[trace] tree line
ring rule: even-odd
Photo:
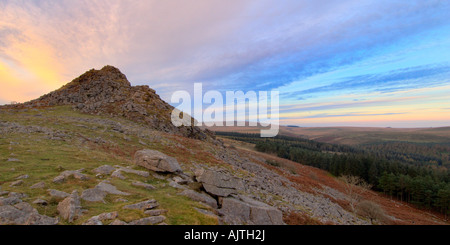
[[[249,134],[226,132],[217,132],[215,133],[229,138],[255,144],[256,151],[275,154],[280,157],[325,170],[336,176],[349,175],[358,176],[370,184],[373,190],[382,192],[392,197],[415,205],[421,208],[437,211],[446,215],[450,214],[450,172],[447,167],[442,166],[443,160],[436,157],[436,154],[428,154],[424,147],[408,146],[404,143],[391,144],[390,148],[385,145],[365,146],[356,147],[345,145],[325,143],[299,138],[280,135],[272,138],[262,138],[257,134]],[[419,149],[423,152],[415,151],[409,155],[407,150],[395,151],[395,146],[401,146],[405,149]],[[439,146],[430,146],[434,149],[439,149]]]

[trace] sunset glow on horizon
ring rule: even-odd
[[[0,0],[0,104],[29,101],[57,89],[91,68],[99,69],[106,65],[112,65],[120,69],[133,85],[149,85],[167,102],[175,90],[192,89],[194,83],[204,83],[205,89],[254,91],[275,89],[280,91],[280,121],[282,125],[315,126],[418,127],[435,127],[450,126],[450,13],[450,1],[378,1],[374,0],[352,1],[219,1],[207,0],[185,1],[133,1],[111,0],[50,1]]]

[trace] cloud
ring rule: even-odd
[[[333,5],[338,2],[322,2],[317,4],[326,7],[313,9],[311,18],[301,12],[298,16],[305,17],[305,21],[292,19],[291,25],[281,37],[276,35],[267,37],[268,42],[254,46],[263,50],[269,55],[263,55],[243,68],[234,70],[231,76],[225,76],[222,81],[228,80],[235,81],[238,88],[255,88],[264,90],[289,84],[297,80],[333,70],[340,67],[357,63],[379,53],[384,47],[420,34],[431,28],[447,25],[445,19],[449,17],[442,9],[450,10],[448,4],[442,5],[438,2],[406,4],[402,2],[385,2],[360,1],[356,2],[344,2],[341,6]],[[334,12],[328,11],[327,7],[331,7]]]
[[[330,69],[338,63],[351,63],[364,57],[356,54],[347,55],[349,51],[370,48],[416,32],[426,25],[438,25],[447,20],[443,14],[449,5],[440,1],[420,1],[413,4],[391,1],[381,3],[377,1],[286,1],[281,4],[274,1],[195,1],[195,3],[183,1],[100,1],[56,1],[43,0],[39,1],[4,1],[0,3],[1,29],[7,28],[10,37],[2,41],[2,53],[29,70],[36,64],[22,64],[23,57],[7,52],[13,43],[32,44],[37,48],[47,45],[48,53],[42,56],[50,58],[46,64],[59,72],[63,83],[84,71],[94,67],[99,68],[106,64],[116,65],[124,71],[134,83],[147,83],[156,88],[167,90],[168,83],[172,89],[181,88],[196,82],[210,83],[217,88],[242,88],[267,89],[292,82],[296,78]],[[337,60],[329,60],[341,55]],[[55,64],[65,64],[59,67]]]
[[[417,97],[386,98],[376,99],[372,100],[358,101],[347,101],[314,103],[306,103],[294,104],[280,105],[280,113],[304,112],[307,111],[327,111],[341,109],[368,108],[366,107],[377,107],[391,105],[391,107],[394,103],[403,102],[411,102],[424,97],[415,96]]]
[[[264,0],[259,1],[239,0],[224,1],[218,0],[174,1],[143,0],[131,1],[119,0],[69,0],[51,1],[1,0],[0,8],[0,102],[14,100],[23,101],[35,98],[60,87],[90,68],[100,68],[107,64],[116,66],[124,72],[133,84],[146,84],[152,87],[168,102],[173,91],[191,89],[194,82],[202,82],[205,89],[230,90],[268,90],[279,88],[286,103],[294,99],[303,103],[294,105],[289,109],[321,110],[370,106],[399,101],[405,96],[390,98],[352,98],[353,102],[329,101],[330,94],[389,93],[439,85],[448,83],[449,45],[450,26],[448,22],[450,10],[450,2],[435,0],[426,1],[358,0],[344,1],[320,0],[316,1],[288,0],[284,1]]]
[[[349,117],[368,116],[382,116],[393,115],[397,115],[406,114],[404,113],[389,113],[371,114],[365,114],[355,113],[337,114],[333,114],[323,113],[321,114],[317,114],[315,115],[302,117],[303,119],[312,118],[322,118],[341,117]]]
[[[310,89],[299,91],[297,93],[304,95],[315,93],[319,93],[333,91],[347,90],[351,89],[352,91],[363,90],[367,92],[371,91],[388,92],[394,92],[400,90],[407,90],[425,87],[429,87],[435,85],[441,85],[445,82],[450,82],[450,66],[445,65],[443,66],[432,66],[412,67],[405,69],[401,69],[379,74],[369,74],[352,77],[342,78],[343,81],[336,82],[325,86],[321,86]],[[424,82],[425,78],[427,82]]]

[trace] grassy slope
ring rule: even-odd
[[[171,143],[159,139],[157,132],[145,132],[155,136],[144,139],[131,135],[125,136],[118,132],[113,131],[108,126],[95,121],[96,118],[118,121],[124,126],[131,123],[123,120],[86,115],[75,112],[68,107],[57,107],[50,109],[33,110],[14,112],[7,112],[0,109],[0,121],[16,122],[22,125],[36,125],[64,132],[69,136],[64,141],[48,139],[47,135],[40,133],[18,133],[4,134],[0,136],[0,183],[2,190],[26,193],[29,197],[23,200],[31,202],[38,198],[46,199],[50,204],[46,207],[41,207],[33,204],[42,215],[57,216],[56,208],[59,200],[51,199],[46,189],[56,189],[70,193],[76,188],[80,194],[85,189],[94,187],[100,180],[95,178],[95,174],[92,170],[102,165],[120,165],[125,166],[132,165],[132,156],[136,150],[149,147],[156,149],[167,149],[166,145]],[[122,174],[130,178],[123,180],[114,178],[110,181],[120,190],[132,194],[128,196],[120,196],[108,195],[105,199],[106,203],[94,203],[82,201],[82,207],[88,210],[87,214],[76,220],[74,224],[81,224],[90,217],[106,212],[119,211],[119,220],[130,221],[144,216],[143,211],[123,210],[119,207],[139,201],[154,198],[160,203],[160,208],[168,210],[166,224],[217,224],[217,219],[200,213],[193,208],[204,208],[205,207],[185,197],[177,195],[178,190],[168,186],[167,180],[160,180],[152,177],[146,178],[130,174]],[[65,170],[75,170],[85,168],[84,173],[92,178],[87,181],[72,179],[62,184],[54,184],[51,180]],[[131,185],[132,180],[137,180],[154,185],[157,190],[147,190]],[[24,184],[16,187],[9,187],[10,183],[18,177],[27,173],[30,177],[24,180]],[[42,181],[46,183],[46,187],[42,189],[29,189],[31,185]],[[100,138],[108,143],[98,144],[84,138],[93,139]],[[126,203],[113,202],[118,196],[130,200]],[[196,154],[192,154],[180,159],[182,163]],[[17,158],[21,162],[8,162],[8,158]],[[74,118],[87,119],[84,121],[74,121]],[[139,129],[139,125],[132,124],[129,126]],[[135,169],[144,170],[139,167],[134,167]]]
[[[13,133],[0,135],[0,183],[2,190],[27,193],[29,197],[23,200],[32,203],[37,197],[49,201],[50,205],[44,208],[33,204],[41,214],[57,216],[56,207],[59,200],[51,199],[46,190],[55,189],[67,192],[77,189],[80,194],[83,189],[92,188],[101,180],[96,178],[92,170],[102,165],[112,165],[131,166],[135,169],[145,170],[132,164],[132,157],[135,151],[144,148],[156,149],[176,158],[186,173],[192,171],[198,163],[236,170],[212,157],[215,148],[198,141],[166,134],[148,129],[140,125],[122,119],[88,115],[75,112],[69,107],[56,107],[47,109],[20,111],[16,112],[0,110],[0,121],[16,122],[22,125],[36,125],[59,131],[69,135],[64,141],[51,139],[44,133]],[[160,208],[168,210],[166,224],[217,224],[217,218],[199,213],[195,208],[205,208],[204,206],[185,197],[176,194],[181,191],[168,186],[168,181],[151,177],[147,178],[122,173],[129,178],[125,180],[111,179],[112,184],[120,190],[133,194],[129,196],[120,196],[108,195],[105,199],[106,203],[98,203],[82,202],[83,208],[88,210],[87,214],[76,220],[74,224],[81,224],[90,217],[106,212],[119,211],[119,219],[129,221],[145,216],[141,211],[121,210],[122,206],[151,198],[155,198],[160,204]],[[330,187],[343,192],[341,184],[327,172],[254,151],[253,145],[236,145],[241,154],[266,167],[283,175],[299,185],[300,190],[314,193],[314,188]],[[399,219],[399,224],[433,224],[440,223],[439,218],[401,203],[391,201],[373,192],[368,198],[378,200],[388,214]],[[65,170],[75,170],[85,168],[84,173],[92,177],[88,182],[72,179],[62,184],[54,184],[51,180]],[[145,190],[131,185],[132,180],[137,180],[157,186],[157,190]],[[116,132],[112,126],[104,122],[117,122],[126,127],[130,128],[133,133]],[[25,174],[29,175],[22,186],[14,187],[9,186],[17,177]],[[29,186],[42,181],[48,185],[43,189],[30,189]],[[118,197],[129,199],[127,203],[113,202]],[[272,166],[261,160],[261,158],[280,164],[278,166]],[[345,201],[334,199],[330,196],[333,201],[344,207],[346,206]],[[8,162],[8,158],[17,158],[21,162]],[[95,143],[96,138],[100,138],[105,143]],[[249,173],[242,172],[242,177]]]

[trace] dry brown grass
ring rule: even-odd
[[[292,212],[282,218],[284,219],[283,220],[286,224],[291,225],[333,225],[333,223],[324,223],[316,219],[305,213]]]
[[[317,194],[317,189],[321,190],[325,186],[332,188],[340,192],[345,194],[345,185],[327,172],[323,170],[301,164],[285,159],[280,158],[274,155],[263,153],[248,149],[239,147],[239,142],[233,141],[239,153],[250,158],[254,162],[262,165],[285,177],[297,185],[295,186],[298,190],[314,194]],[[449,224],[442,215],[418,209],[409,204],[399,201],[395,201],[384,195],[373,191],[362,192],[362,199],[376,203],[384,212],[388,216],[394,217],[396,220],[388,220],[384,221],[385,224],[398,225],[428,225]],[[325,194],[321,194],[339,205],[346,210],[350,212],[352,211],[348,201],[334,198]],[[276,167],[257,159],[261,158],[276,162],[281,166]],[[295,175],[290,171],[286,171],[287,168],[294,169]]]

